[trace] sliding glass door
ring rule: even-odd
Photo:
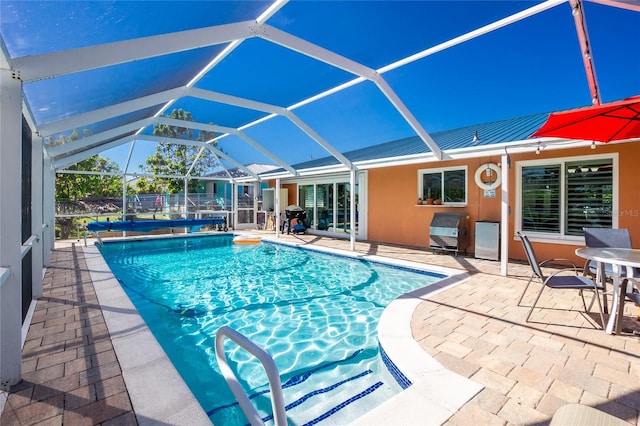
[[[338,233],[342,234],[351,232],[351,199],[352,193],[350,183],[346,182],[337,181],[309,184],[302,184],[298,186],[298,203],[305,211],[307,215],[305,225],[308,229],[331,233]],[[356,219],[355,228],[357,234],[358,222],[357,195],[356,198]],[[356,184],[356,193],[358,188]]]

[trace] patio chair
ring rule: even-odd
[[[528,261],[532,269],[532,275],[523,292],[517,305],[520,306],[523,298],[531,282],[535,279],[539,279],[542,285],[536,297],[526,318],[526,322],[529,322],[530,317],[540,298],[545,288],[564,290],[570,289],[579,291],[583,304],[585,312],[588,313],[594,302],[597,302],[602,325],[605,325],[601,301],[600,302],[599,290],[601,289],[594,280],[586,276],[580,274],[584,272],[568,259],[556,258],[538,262],[532,246],[527,236],[519,231],[517,233],[523,244]],[[565,268],[557,271],[549,276],[545,276],[541,266],[552,263],[562,263],[564,262],[570,264],[572,268]],[[588,309],[583,295],[584,290],[593,292],[593,299]]]
[[[632,248],[631,237],[628,229],[594,228],[587,228],[583,228],[585,240],[585,246],[590,247]],[[626,268],[622,267],[620,273],[623,279],[622,283],[627,299],[634,301],[636,304],[640,304],[640,296],[637,292],[638,286],[640,282],[640,270],[633,268],[630,275]],[[597,262],[588,260],[585,265],[585,273],[589,275],[598,282],[599,280],[597,266]],[[613,266],[605,263],[604,268],[605,281],[612,281],[613,271]],[[607,304],[606,297],[604,300],[605,312]],[[630,292],[628,289],[628,284],[632,284]],[[603,294],[606,294],[606,289],[603,289]]]

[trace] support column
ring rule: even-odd
[[[122,221],[126,221],[127,219],[127,209],[126,188],[126,174],[123,174],[122,181]],[[126,232],[123,232],[123,236],[126,235]]]
[[[52,167],[51,160],[45,150],[43,165],[43,220],[43,262],[44,266],[50,266],[50,253],[55,249],[55,171]]]
[[[505,153],[501,157],[501,173],[502,177],[501,184],[501,254],[501,276],[508,276],[509,243],[510,238],[509,231],[510,208],[509,205],[509,176],[510,160],[509,155]]]
[[[32,136],[32,150],[31,185],[32,215],[31,234],[38,237],[33,241],[31,250],[32,262],[32,297],[39,298],[43,296],[43,219],[43,145],[41,137],[34,134]]]
[[[355,209],[356,203],[355,204],[356,195],[355,190],[356,174],[356,170],[352,169],[350,172],[350,231],[350,250],[355,252],[356,229],[355,225],[356,221]]]
[[[275,205],[274,208],[276,231],[276,238],[280,237],[280,230],[281,224],[280,213],[281,215],[280,208],[280,194],[281,188],[280,190],[281,183],[280,178],[276,178],[275,189],[274,194],[274,201]]]
[[[231,223],[233,224],[229,227],[236,231],[237,215],[238,199],[237,188],[237,184],[233,181],[231,185],[232,191],[232,199],[231,197],[232,203],[232,212],[231,216],[232,218]]]
[[[0,200],[0,267],[9,269],[8,277],[0,287],[0,389],[6,390],[11,385],[18,383],[21,379],[21,333],[22,319],[21,310],[22,306],[21,293],[22,278],[21,261],[21,190],[22,116],[21,112],[22,100],[21,82],[18,75],[3,67],[0,71],[0,192],[2,196]]]

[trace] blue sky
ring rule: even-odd
[[[428,133],[541,112],[547,112],[590,105],[590,95],[570,6],[567,2],[544,12],[387,73],[383,76]],[[532,1],[300,1],[290,1],[266,23],[375,69],[540,3]],[[270,3],[247,1],[236,2],[100,1],[60,2],[2,1],[0,5],[2,32],[11,56],[21,56],[256,18]],[[43,123],[58,119],[54,109],[64,102],[67,112],[81,112],[157,91],[187,81],[219,51],[218,46],[175,55],[25,85],[27,96],[39,105],[35,113]],[[195,86],[285,107],[354,78],[349,74],[260,39],[248,39]],[[365,82],[294,111],[329,143],[343,152],[414,135],[412,130],[373,83]],[[637,46],[640,13],[584,1],[584,7],[601,96],[604,103],[640,94],[640,50]],[[286,119],[278,118],[249,129],[245,132],[290,164],[326,156],[326,152]],[[237,127],[261,116],[255,112],[184,98],[175,104],[191,112],[197,121]],[[236,137],[222,139],[222,148],[243,163],[271,161]],[[154,149],[153,143],[137,143],[130,169],[134,171]],[[121,164],[129,149],[128,145],[103,153]]]

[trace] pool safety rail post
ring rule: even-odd
[[[262,348],[251,341],[243,335],[228,326],[223,326],[217,331],[216,335],[215,352],[218,365],[226,381],[230,387],[239,404],[251,425],[262,425],[264,424],[259,414],[242,388],[233,370],[229,367],[224,348],[224,338],[227,337],[234,342],[255,356],[261,363],[266,372],[268,377],[271,394],[274,423],[277,426],[286,426],[287,422],[281,382],[279,372],[275,363],[271,356]]]

